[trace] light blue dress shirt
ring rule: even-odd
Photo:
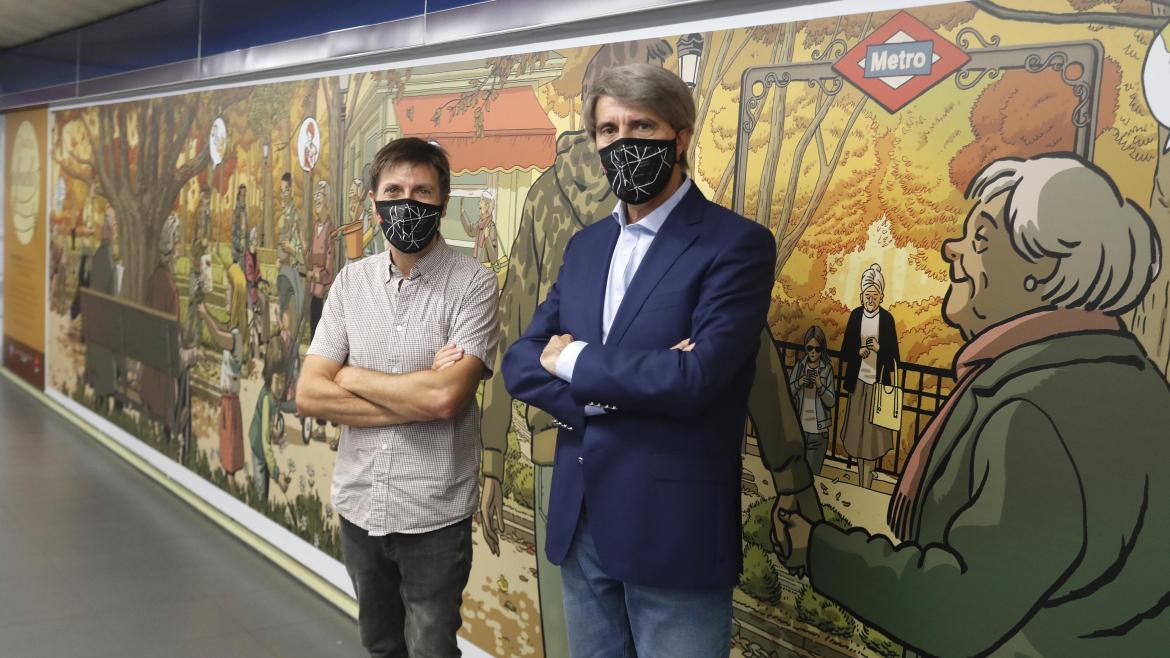
[[[641,263],[658,233],[668,217],[690,189],[692,183],[689,177],[684,177],[682,184],[665,202],[638,222],[630,225],[625,202],[618,202],[613,215],[621,228],[611,259],[607,281],[603,310],[602,341],[604,345],[622,301]],[[571,383],[576,361],[588,343],[581,341],[574,341],[564,349],[558,358],[555,369],[558,378]],[[590,405],[585,408],[586,415],[598,415],[606,412],[599,407]]]

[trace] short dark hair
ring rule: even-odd
[[[291,186],[291,172],[285,172],[281,177],[280,181],[283,183],[287,183]]]
[[[271,337],[266,347],[266,354],[262,371],[263,384],[271,388],[273,377],[283,368],[285,356],[285,351],[283,337],[278,333]]]
[[[391,141],[378,151],[369,170],[369,188],[376,196],[379,184],[381,172],[388,166],[402,162],[413,164],[424,164],[432,166],[438,174],[441,203],[445,203],[450,195],[450,164],[447,154],[438,144],[415,137],[405,137]]]

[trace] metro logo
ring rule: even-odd
[[[887,44],[868,47],[864,68],[865,78],[887,77],[891,74],[906,75],[929,75],[933,62],[933,43],[929,41],[900,44]]]
[[[897,14],[847,52],[833,66],[834,70],[880,104],[888,111],[893,113],[965,65],[971,59],[967,54],[906,12]]]

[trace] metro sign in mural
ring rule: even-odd
[[[900,12],[866,37],[834,64],[833,69],[890,112],[895,112],[966,64],[971,59],[965,52],[939,35],[930,28],[906,12]]]

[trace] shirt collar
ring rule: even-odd
[[[409,279],[421,278],[435,271],[448,260],[453,251],[440,235],[435,246],[413,265]],[[384,270],[386,274],[386,284],[398,278],[404,278],[402,273],[397,266],[393,264],[390,254],[390,250],[388,247],[384,253]]]
[[[633,226],[641,226],[652,235],[656,235],[663,225],[670,214],[681,201],[692,185],[690,178],[684,175],[683,180],[679,187],[665,202]],[[625,202],[619,201],[615,208],[614,215],[615,219],[624,230],[628,225],[627,209]]]

